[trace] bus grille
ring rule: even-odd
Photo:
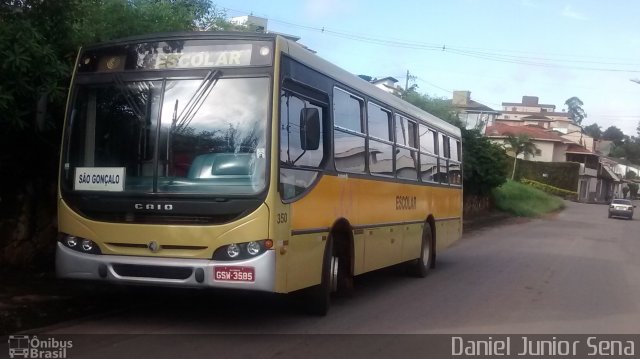
[[[160,245],[159,249],[170,250],[204,250],[208,248],[207,246],[199,246],[179,245]],[[116,247],[127,248],[148,248],[148,244],[140,243],[126,243],[110,242],[106,242],[107,245]]]
[[[81,212],[87,217],[93,220],[121,223],[146,224],[166,224],[187,225],[222,224],[230,222],[238,218],[242,213],[222,215],[200,216],[159,215],[155,214],[110,213],[106,212],[86,211]]]
[[[187,267],[173,267],[157,266],[143,265],[121,264],[113,264],[113,270],[119,275],[125,277],[157,278],[166,279],[174,279],[183,280],[189,278],[193,272],[193,268]]]

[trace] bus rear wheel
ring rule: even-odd
[[[429,271],[433,266],[433,261],[435,257],[433,251],[433,234],[430,223],[426,223],[423,229],[420,257],[412,263],[410,269],[413,275],[417,277],[423,278],[427,275]]]

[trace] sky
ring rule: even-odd
[[[540,103],[555,105],[558,112],[566,108],[565,101],[574,95],[581,99],[587,116],[582,125],[599,124],[603,130],[610,126],[616,126],[629,136],[636,136],[640,118],[640,84],[630,80],[640,80],[640,1],[620,0],[442,0],[438,1],[426,0],[368,0],[211,0],[218,9],[225,11],[228,17],[251,15],[267,18],[269,31],[300,36],[299,42],[316,51],[318,55],[353,73],[380,78],[393,76],[403,88],[409,71],[411,78],[409,84],[417,83],[419,92],[442,98],[451,98],[454,90],[471,91],[471,99],[500,111],[502,102],[521,102],[522,96],[538,96]]]

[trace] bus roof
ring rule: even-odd
[[[166,41],[187,40],[192,39],[199,40],[227,38],[231,37],[235,39],[260,40],[273,40],[279,35],[267,33],[237,32],[211,31],[195,31],[193,32],[169,32],[138,35],[110,40],[90,45],[85,47],[87,49],[92,49],[111,46],[152,41]]]
[[[300,44],[279,34],[269,33],[235,32],[211,31],[203,31],[199,32],[169,32],[140,35],[106,41],[85,47],[87,50],[124,44],[151,41],[172,41],[194,39],[217,39],[233,37],[235,39],[260,40],[268,40],[273,41],[277,39],[287,46],[284,50],[289,56],[322,73],[346,85],[383,103],[391,106],[395,109],[417,119],[427,120],[429,125],[460,138],[460,129],[437,117],[377,87],[365,80],[345,70],[313,53]]]
[[[393,107],[397,110],[415,118],[425,120],[430,125],[457,137],[460,137],[460,129],[453,125],[379,88],[359,77],[316,55],[301,45],[282,36],[280,40],[287,44],[288,48],[286,51],[291,57],[320,72],[356,90]]]

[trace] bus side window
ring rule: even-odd
[[[373,103],[369,102],[367,108],[367,123],[369,138],[369,152],[368,156],[369,162],[369,170],[371,174],[376,175],[394,176],[393,157],[394,159],[393,148],[393,144],[392,119],[390,111],[383,108]]]
[[[414,121],[408,119],[403,116],[395,114],[395,131],[396,135],[395,148],[395,169],[397,178],[412,180],[418,180],[419,167],[417,139],[416,135],[417,125]]]
[[[367,154],[365,146],[365,140],[366,136],[362,124],[364,101],[361,99],[335,87],[333,93],[334,142],[334,152],[335,166],[338,171],[357,173],[364,173]]]
[[[439,164],[438,179],[440,183],[447,184],[449,183],[448,173],[449,171],[449,159],[451,155],[450,148],[449,137],[441,133],[440,133],[438,137],[439,155],[440,155]]]
[[[450,137],[449,140],[449,148],[451,156],[450,156],[448,172],[448,177],[451,184],[459,185],[462,184],[462,176],[460,160],[461,158],[461,148],[460,141]]]
[[[318,170],[324,158],[324,133],[325,129],[324,122],[325,108],[297,95],[284,90],[281,96],[280,113],[280,191],[283,200],[290,200],[304,193],[313,183],[318,176]],[[305,135],[301,123],[304,112],[310,113],[310,109],[317,110],[320,119],[319,128],[320,139],[316,149],[303,149],[301,134]]]
[[[324,131],[322,122],[323,114],[323,108],[314,104],[291,93],[284,92],[281,98],[280,140],[280,162],[286,165],[293,166],[318,167],[321,163],[324,153],[322,136]],[[320,119],[320,139],[318,148],[314,150],[303,150],[301,142],[301,113],[306,109],[317,109]]]

